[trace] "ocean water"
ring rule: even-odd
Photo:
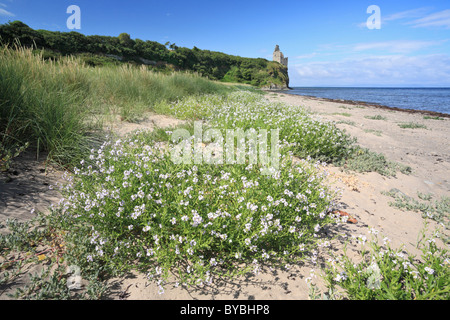
[[[342,88],[334,87],[295,87],[285,93],[310,96],[322,98],[358,101],[405,109],[424,110],[450,114],[450,88],[359,88],[350,88],[346,87]]]

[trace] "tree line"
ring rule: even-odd
[[[288,78],[287,69],[279,63],[260,58],[246,58],[208,50],[202,50],[196,47],[192,49],[182,47],[169,43],[162,44],[154,41],[137,39],[132,39],[128,33],[122,33],[117,37],[93,35],[87,36],[77,32],[60,32],[44,30],[34,30],[21,21],[15,21],[0,25],[0,40],[3,45],[12,45],[16,43],[28,47],[32,46],[38,49],[50,50],[49,56],[54,58],[58,55],[84,55],[88,63],[94,66],[101,65],[106,61],[97,57],[119,57],[122,61],[140,64],[161,65],[170,65],[179,70],[188,70],[199,73],[213,80],[245,83],[257,86],[264,86],[272,84],[288,86]]]

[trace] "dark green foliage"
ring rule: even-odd
[[[198,73],[213,80],[244,83],[260,87],[273,85],[284,86],[289,86],[289,80],[287,68],[278,63],[259,58],[245,58],[207,50],[202,50],[195,47],[191,49],[168,43],[164,45],[153,41],[144,41],[140,39],[132,39],[128,33],[121,33],[118,37],[102,36],[86,36],[77,32],[56,32],[44,30],[34,30],[20,21],[14,21],[0,26],[0,41],[6,45],[13,45],[18,42],[21,46],[38,48],[51,52],[50,58],[56,59],[61,55],[78,55],[83,54],[86,63],[91,66],[101,66],[111,63],[112,55],[118,60],[133,64],[144,64],[143,59],[154,62],[155,70],[162,70],[161,65],[172,65],[174,70],[186,70]]]

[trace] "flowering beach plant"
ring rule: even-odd
[[[361,245],[361,260],[357,263],[346,254],[329,263],[329,267],[325,269],[325,279],[330,292],[334,293],[335,298],[342,293],[343,297],[353,300],[448,300],[450,296],[450,280],[449,255],[447,249],[441,249],[437,246],[435,238],[422,239],[417,247],[422,253],[420,258],[407,252],[403,248],[395,249],[390,246],[390,240],[384,236],[382,244],[378,236],[378,231],[371,229],[374,238],[368,243],[370,248],[366,248],[366,236],[355,237],[356,242]],[[441,235],[438,231],[433,235],[438,239]]]
[[[66,197],[61,200],[63,214],[74,222],[90,226],[90,236],[91,252],[85,256],[86,262],[107,264],[121,270],[127,270],[133,265],[143,268],[162,285],[171,271],[177,273],[183,283],[190,284],[209,283],[214,275],[236,275],[251,271],[257,272],[263,264],[283,264],[302,257],[304,252],[315,243],[317,234],[323,226],[334,220],[329,214],[333,193],[323,185],[324,173],[318,169],[320,162],[302,160],[295,163],[285,154],[281,155],[279,168],[270,175],[262,175],[259,164],[208,164],[194,165],[176,164],[172,161],[168,146],[150,140],[148,133],[138,132],[126,139],[108,142],[91,153],[89,164],[84,162],[62,189]]]
[[[271,102],[258,94],[245,92],[234,92],[227,95],[212,95],[192,96],[168,105],[161,105],[155,109],[160,109],[181,119],[204,121],[209,127],[222,130],[225,138],[226,130],[239,128],[244,131],[253,130],[258,132],[263,129],[268,131],[279,130],[279,142],[285,152],[291,151],[293,155],[302,158],[310,157],[314,159],[329,162],[338,161],[349,156],[354,150],[355,139],[336,127],[335,123],[316,118],[304,108],[283,103]]]

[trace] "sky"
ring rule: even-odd
[[[66,11],[71,4],[80,7],[81,29],[75,30],[86,35],[101,35],[116,36],[124,32],[129,33],[133,39],[150,40],[162,43],[170,42],[182,47],[206,49],[244,57],[272,59],[273,50],[277,44],[289,61],[290,86],[383,87],[450,87],[450,0],[321,0],[270,1],[260,0],[194,1],[80,0],[0,0],[0,24],[19,19],[34,29],[68,32],[67,21],[72,14]],[[373,5],[379,8],[379,20],[375,20],[377,11],[367,9]],[[373,28],[368,22],[380,21],[380,28]]]

